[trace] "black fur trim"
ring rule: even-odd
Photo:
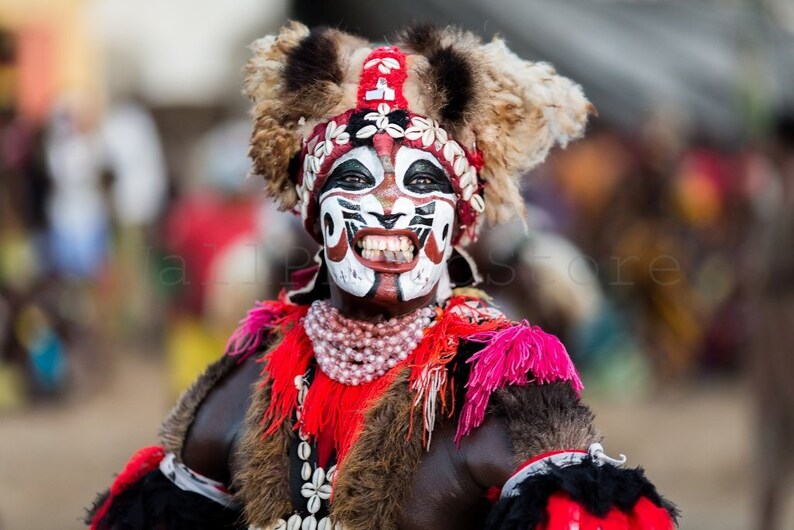
[[[318,27],[311,30],[309,35],[305,38],[293,49],[289,53],[284,72],[285,87],[288,92],[297,91],[321,81],[327,81],[337,84],[341,83],[344,75],[339,64],[337,46],[329,34],[329,29],[325,27]]]
[[[365,119],[365,116],[371,112],[375,112],[375,109],[365,109],[351,115],[346,130],[350,135],[352,144],[357,147],[364,146],[372,146],[372,137],[366,138],[357,138],[356,133],[362,128],[368,125],[374,125],[374,122]],[[408,113],[403,110],[395,110],[387,115],[389,119],[389,123],[395,124],[404,129],[408,127]]]
[[[474,77],[469,63],[465,55],[450,46],[439,49],[427,58],[433,70],[437,86],[443,87],[445,98],[444,104],[441,109],[441,118],[444,123],[456,123],[462,120],[474,94]]]
[[[431,24],[416,24],[403,32],[402,38],[408,46],[419,53],[425,54],[432,69],[435,84],[443,94],[443,104],[440,110],[442,124],[456,124],[463,120],[467,110],[475,94],[475,79],[471,64],[465,54],[451,45],[442,46],[440,36],[443,31]]]
[[[116,496],[109,510],[97,526],[98,530],[151,530],[157,528],[166,528],[170,530],[242,530],[246,528],[240,511],[229,509],[196,493],[183,491],[177,487],[156,468]],[[90,524],[96,512],[104,503],[109,493],[105,492],[99,495],[86,517],[85,523]]]
[[[597,517],[603,517],[614,507],[625,513],[630,513],[640,498],[646,497],[654,504],[667,510],[673,520],[677,522],[678,510],[674,505],[660,496],[641,468],[625,469],[607,464],[600,466],[596,465],[588,456],[581,464],[563,467],[550,465],[550,470],[547,474],[531,476],[519,485],[520,495],[500,500],[490,513],[486,525],[486,530],[519,530],[534,529],[537,525],[546,522],[547,516],[546,510],[549,497],[558,492],[563,492],[569,495],[571,499]]]
[[[434,49],[438,48],[440,44],[439,39],[440,30],[437,26],[427,23],[416,23],[405,29],[402,34],[402,40],[412,49],[419,53],[427,53]]]

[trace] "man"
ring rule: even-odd
[[[316,266],[303,285],[253,309],[232,338],[226,356],[211,367],[182,398],[163,427],[162,445],[138,452],[91,515],[93,528],[409,529],[536,528],[671,529],[675,512],[638,470],[623,469],[601,449],[589,409],[578,401],[582,383],[559,340],[526,322],[511,322],[475,291],[458,289],[478,277],[461,246],[475,238],[483,218],[500,223],[522,212],[523,204],[514,178],[541,162],[552,145],[579,136],[592,109],[577,85],[557,75],[550,66],[520,61],[499,39],[486,44],[460,30],[418,26],[403,32],[395,46],[377,47],[335,29],[312,30],[292,22],[277,35],[255,42],[245,88],[253,103],[254,127],[250,155],[269,192],[283,208],[300,213],[306,229],[322,246]]]

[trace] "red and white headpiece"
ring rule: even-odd
[[[283,208],[302,213],[305,226],[316,238],[317,199],[333,162],[356,145],[370,145],[381,151],[396,142],[433,153],[449,175],[458,198],[458,239],[473,239],[481,218],[501,223],[524,211],[518,184],[520,177],[543,160],[554,143],[564,144],[581,135],[592,108],[578,85],[558,75],[549,64],[525,62],[509,51],[500,39],[483,44],[478,37],[458,29],[416,25],[400,34],[394,46],[373,47],[370,43],[341,31],[326,28],[309,31],[305,26],[292,22],[276,36],[269,36],[253,43],[254,55],[247,65],[245,92],[253,102],[254,123],[250,152],[255,172],[265,178],[266,190]]]

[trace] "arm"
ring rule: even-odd
[[[162,435],[163,445],[142,450],[133,457],[108,491],[100,496],[89,514],[87,522],[94,530],[116,529],[133,530],[154,529],[161,530],[216,528],[237,528],[240,514],[237,509],[196,492],[175,480],[175,468],[179,467],[183,479],[185,475],[197,477],[200,482],[228,486],[230,479],[230,456],[236,451],[241,423],[249,404],[252,384],[257,380],[260,367],[251,358],[240,365],[235,358],[225,357],[209,367],[182,396],[164,424]],[[168,466],[169,457],[175,461]]]
[[[599,528],[606,530],[667,530],[672,528],[677,514],[673,506],[660,497],[641,469],[625,469],[602,453],[587,450],[602,439],[593,426],[594,415],[579,399],[568,382],[559,382],[542,385],[531,384],[506,387],[495,393],[489,413],[501,419],[510,441],[511,459],[498,454],[499,464],[480,458],[478,452],[470,453],[467,464],[473,477],[485,484],[493,466],[499,466],[503,474],[508,466],[512,466],[507,483],[501,482],[501,496],[488,517],[487,529],[568,528],[568,522],[578,521],[580,529]]]

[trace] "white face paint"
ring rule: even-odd
[[[411,300],[429,294],[441,278],[452,250],[451,243],[455,220],[456,198],[449,179],[438,160],[430,153],[417,149],[400,146],[392,150],[393,155],[379,160],[373,147],[357,147],[334,162],[319,199],[320,223],[324,240],[326,261],[331,278],[337,286],[355,296],[398,302]]]

